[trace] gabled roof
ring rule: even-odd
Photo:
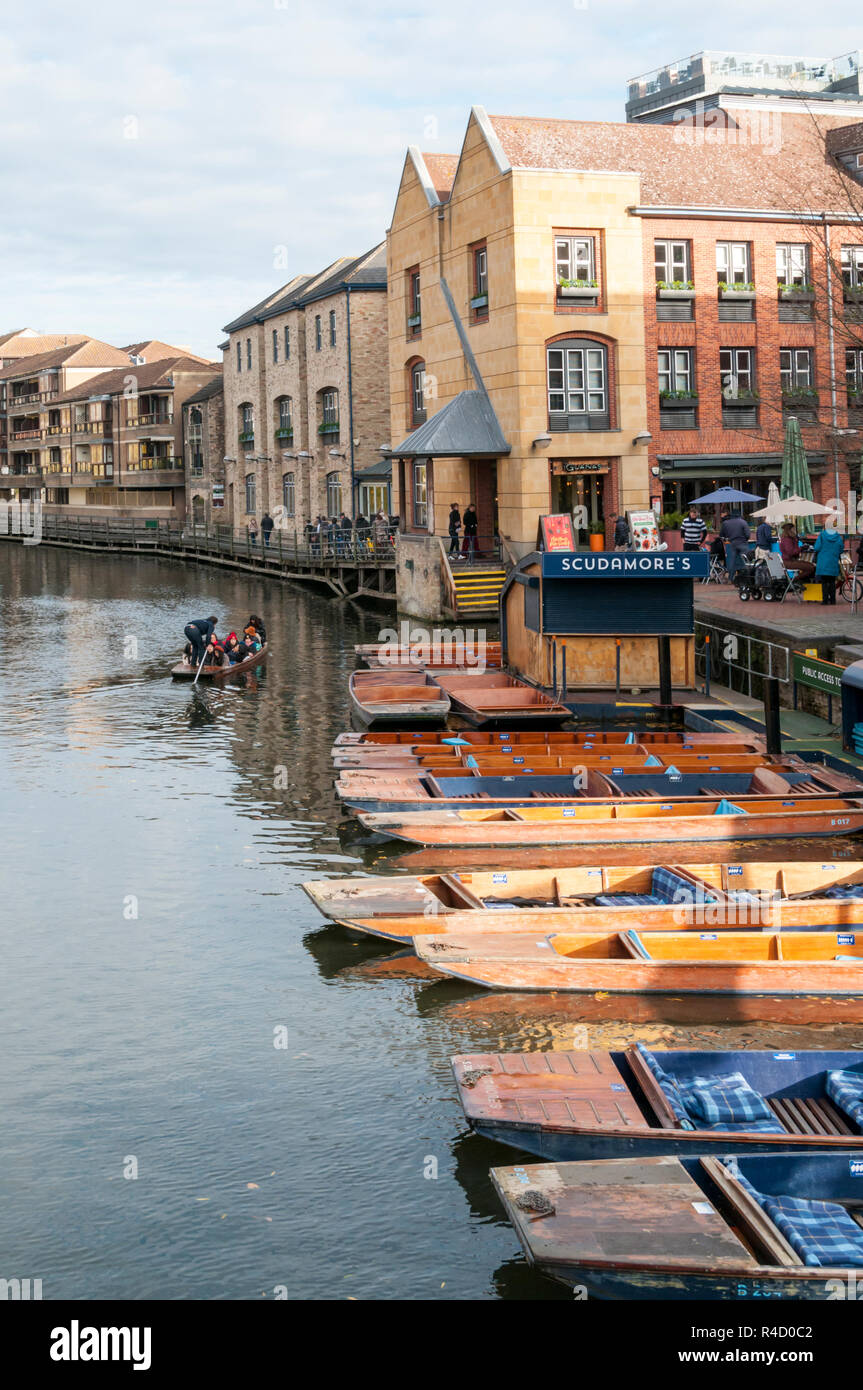
[[[231,333],[256,323],[261,323],[275,316],[346,289],[386,290],[386,243],[382,242],[359,257],[341,257],[317,274],[299,276],[269,296],[237,319],[225,326],[223,331]]]
[[[159,340],[143,340],[143,341],[125,346],[122,350],[130,356],[143,356],[146,361],[157,361],[180,355],[210,366],[208,359],[198,356],[182,346],[171,345]]]
[[[313,277],[306,275],[298,275],[254,306],[223,327],[223,331],[230,333],[249,326],[261,321],[263,311],[268,307],[283,299],[288,298],[297,291]]]
[[[102,373],[68,390],[56,398],[57,403],[77,401],[125,392],[131,376],[134,378],[136,388],[139,393],[155,389],[172,389],[175,375],[181,373],[199,374],[210,371],[221,380],[221,372],[218,368],[186,356],[177,356],[151,363],[134,366],[127,361],[123,368]]]
[[[183,402],[184,406],[205,402],[223,393],[224,385],[222,374],[218,372],[212,380],[200,388]]]
[[[0,358],[36,356],[69,345],[86,341],[87,335],[78,333],[56,334],[42,334],[30,329],[22,329],[0,335]]]
[[[832,160],[825,143],[828,132],[843,123],[842,117],[782,112],[780,121],[756,110],[733,112],[740,129],[727,131],[723,140],[704,142],[700,130],[665,124],[590,122],[499,116],[486,117],[506,160],[515,169],[633,173],[641,179],[640,202],[645,206],[795,211],[810,209],[852,213],[860,196],[853,179]],[[771,121],[759,131],[758,120]]]
[[[447,201],[450,194],[459,158],[456,154],[422,152],[421,157],[427,171],[431,185],[438,199],[442,203]]]
[[[0,379],[9,379],[21,376],[29,377],[45,369],[62,366],[73,367],[110,367],[124,365],[129,368],[128,353],[93,338],[84,340],[16,362],[12,362],[0,369]]]
[[[496,456],[510,454],[511,447],[504,436],[488,396],[481,391],[463,391],[407,436],[398,447],[392,449],[392,457],[463,457]]]

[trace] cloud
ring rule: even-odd
[[[15,32],[0,36],[0,86],[4,93],[4,217],[0,226],[0,256],[13,273],[4,283],[4,329],[27,324],[50,331],[73,327],[119,343],[153,335],[214,354],[222,324],[300,271],[314,272],[341,254],[360,253],[385,235],[407,143],[457,152],[474,101],[497,113],[622,120],[626,78],[704,47],[725,48],[731,32],[740,48],[782,53],[792,33],[799,51],[831,57],[856,47],[856,12],[846,0],[816,12],[801,0],[788,0],[780,12],[763,0],[731,0],[709,21],[682,0],[668,0],[659,17],[634,0],[518,0],[501,0],[491,8],[458,0],[408,0],[403,9],[375,0],[249,0],[153,0],[148,7],[70,6],[46,0],[16,12]],[[289,268],[273,270],[274,246],[288,246]]]

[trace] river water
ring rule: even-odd
[[[325,924],[298,885],[306,878],[390,870],[423,857],[362,847],[334,801],[329,749],[349,720],[347,685],[355,642],[374,640],[390,618],[296,588],[153,559],[92,555],[0,544],[0,784],[2,788],[3,906],[0,1174],[3,1278],[42,1278],[45,1299],[253,1299],[406,1299],[564,1298],[567,1293],[530,1271],[490,1189],[488,1169],[518,1156],[467,1134],[448,1063],[454,1053],[572,1046],[582,1018],[565,1003],[485,994],[437,978],[409,958]],[[166,678],[188,619],[216,612],[222,630],[239,625],[252,610],[264,616],[273,655],[260,677],[198,692]],[[863,1026],[808,1027],[628,1024],[596,1019],[587,1024],[590,1046],[615,1046],[635,1037],[665,1045],[863,1046]],[[783,847],[775,857],[850,856],[847,844]]]

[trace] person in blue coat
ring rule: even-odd
[[[840,557],[844,549],[844,538],[832,525],[826,524],[815,540],[814,551],[816,561],[815,578],[821,581],[822,589],[822,605],[836,605],[836,581],[840,573]]]

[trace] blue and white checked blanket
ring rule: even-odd
[[[737,1181],[760,1205],[807,1267],[858,1267],[863,1265],[863,1231],[841,1205],[824,1201],[761,1193],[738,1172]]]
[[[863,1074],[855,1072],[837,1070],[828,1072],[826,1089],[828,1095],[843,1112],[863,1132]]]

